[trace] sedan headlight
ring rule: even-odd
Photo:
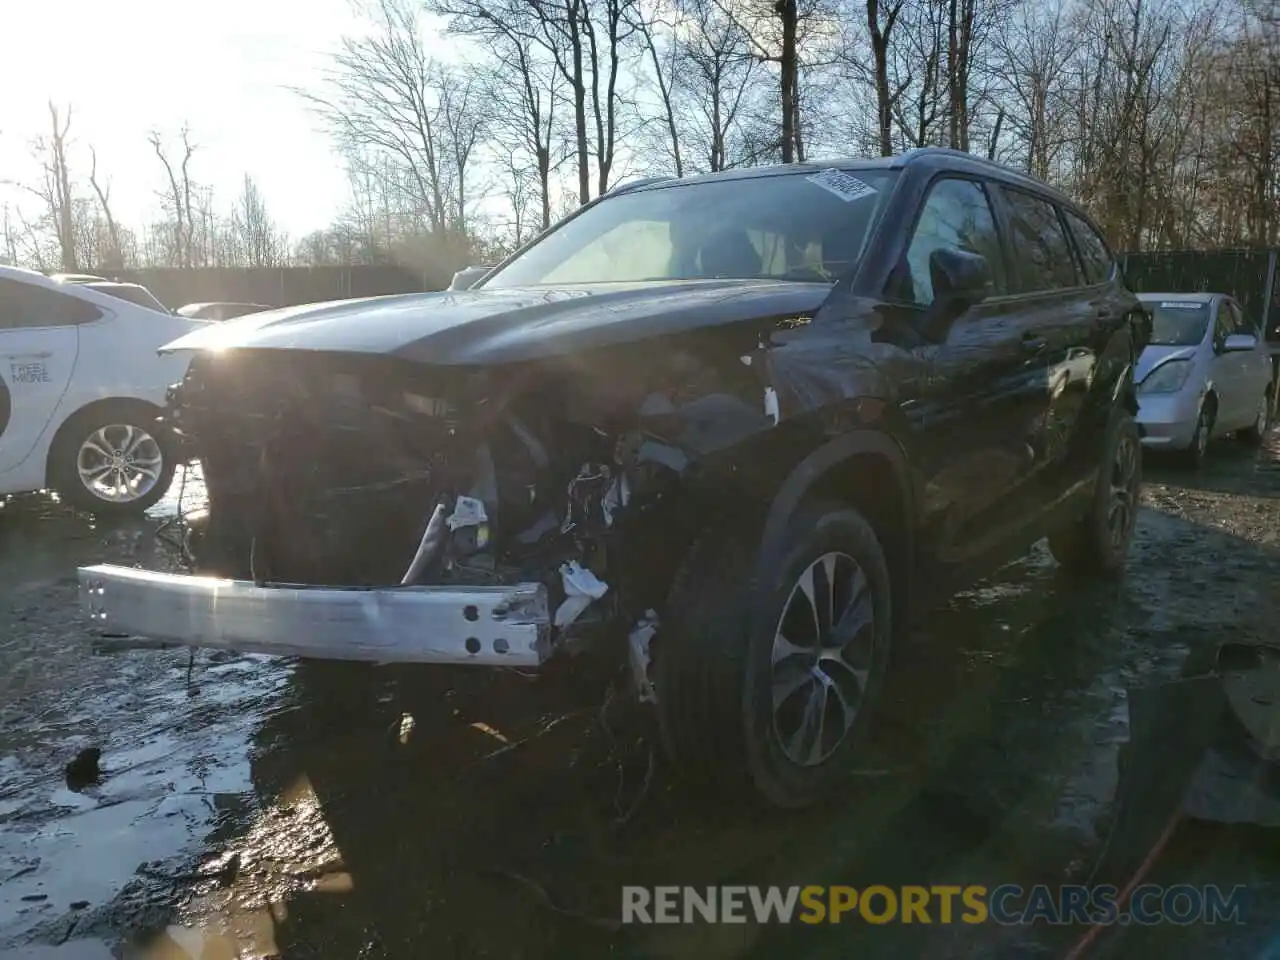
[[[1186,382],[1191,372],[1193,364],[1190,360],[1174,360],[1165,363],[1157,368],[1144,379],[1139,386],[1139,393],[1174,393],[1181,389]]]

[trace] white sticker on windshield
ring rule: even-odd
[[[830,168],[808,176],[807,180],[839,197],[846,202],[851,202],[874,194],[876,190],[868,184],[845,172],[834,168]]]
[[[1201,310],[1206,304],[1199,302],[1161,302],[1158,306],[1163,309]]]

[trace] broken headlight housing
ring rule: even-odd
[[[1186,359],[1170,360],[1156,368],[1139,385],[1139,393],[1146,394],[1157,394],[1174,393],[1180,390],[1185,384],[1192,370],[1192,362]]]

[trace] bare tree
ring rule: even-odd
[[[50,207],[50,214],[55,219],[62,256],[62,268],[70,272],[78,269],[73,225],[73,204],[72,187],[67,156],[68,143],[67,138],[71,120],[71,108],[67,108],[65,117],[60,118],[58,108],[51,101],[48,105],[51,124],[50,136],[45,145],[45,188]]]
[[[256,183],[250,175],[245,173],[241,192],[227,226],[236,265],[254,268],[282,265],[287,247],[286,241],[280,234],[270,216]]]
[[[324,121],[350,159],[362,165],[364,175],[381,177],[380,192],[396,198],[398,210],[423,224],[428,232],[442,242],[455,229],[464,231],[468,200],[467,187],[470,165],[485,128],[470,74],[433,60],[427,55],[418,8],[411,0],[373,0],[361,7],[371,27],[367,35],[345,39],[327,75],[323,91],[298,91]]]
[[[112,269],[122,269],[124,265],[120,231],[111,210],[109,199],[110,195],[110,185],[103,186],[98,180],[97,173],[96,150],[90,146],[91,162],[89,180],[105,220],[108,234],[109,244],[104,258],[98,261],[98,265]]]
[[[591,67],[591,100],[595,131],[594,150],[598,195],[608,191],[615,162],[619,121],[619,87],[624,49],[636,31],[630,16],[635,0],[596,0],[596,8],[586,5],[583,25]]]
[[[32,154],[39,165],[40,174],[36,185],[14,180],[1,181],[4,185],[14,187],[38,200],[41,206],[41,219],[34,225],[19,213],[24,229],[31,241],[31,259],[39,262],[42,270],[48,259],[41,248],[45,245],[40,235],[46,232],[56,248],[55,257],[66,271],[76,271],[78,261],[75,237],[73,206],[73,189],[68,156],[71,109],[67,108],[64,115],[51,100],[47,105],[51,124],[50,134],[37,137],[31,143]]]
[[[189,268],[194,265],[192,242],[194,227],[192,204],[193,184],[190,172],[190,162],[198,146],[192,142],[189,127],[184,124],[180,132],[180,160],[172,159],[160,132],[154,129],[147,138],[164,169],[168,188],[161,193],[162,203],[171,218],[166,227],[168,255],[166,259],[170,265]]]
[[[653,84],[657,91],[665,129],[667,145],[676,177],[684,176],[684,164],[681,149],[681,132],[676,110],[676,77],[680,61],[680,51],[676,31],[685,25],[677,10],[673,11],[671,18],[665,17],[662,9],[656,2],[649,10],[638,4],[629,12],[630,23],[646,54]]]
[[[1069,135],[1061,84],[1065,67],[1075,54],[1075,35],[1067,30],[1061,8],[1023,6],[1014,15],[997,45],[1000,62],[998,67],[1011,128],[1025,150],[1023,163],[1029,172],[1042,179],[1048,180]]]
[[[1236,156],[1247,172],[1249,204],[1247,218],[1247,228],[1250,239],[1259,246],[1274,243],[1280,236],[1280,4],[1251,0],[1241,32],[1241,40],[1230,66],[1239,82],[1241,107],[1237,129]]]
[[[451,202],[450,229],[459,237],[466,238],[472,198],[469,190],[476,152],[488,134],[489,117],[481,106],[483,84],[478,82],[474,72],[445,72],[440,78],[438,93],[447,157],[445,178],[448,182],[448,196]]]
[[[18,244],[18,238],[13,219],[10,205],[6,203],[0,210],[0,251],[0,261],[7,265],[18,265],[21,261]]]
[[[889,52],[895,28],[906,0],[866,0],[866,16],[873,61],[874,86],[876,95],[879,147],[881,156],[890,156],[894,150],[892,134],[894,115],[902,87],[895,91],[890,85],[889,74]]]
[[[687,173],[840,153],[891,153],[909,146],[950,145],[1017,165],[1071,193],[1089,209],[1117,247],[1132,250],[1178,246],[1271,245],[1280,242],[1280,19],[1274,0],[1066,0],[1057,6],[1005,0],[698,0],[424,0],[467,48],[467,63],[435,59],[418,0],[361,0],[362,22],[342,44],[321,87],[301,93],[329,129],[350,176],[350,201],[331,227],[305,237],[291,254],[251,176],[231,208],[193,179],[191,136],[149,139],[164,171],[163,218],[142,234],[117,221],[109,185],[91,149],[81,172],[69,139],[69,111],[50,107],[51,126],[34,145],[35,166],[0,222],[0,258],[51,268],[105,267],[146,260],[181,266],[282,263],[292,255],[310,263],[398,263],[437,270],[511,249],[608,188],[633,165]]]
[[[26,240],[26,260],[36,263],[41,270],[45,270],[50,262],[57,262],[63,271],[73,272],[79,269],[80,258],[77,237],[74,187],[69,156],[71,144],[69,133],[71,121],[71,107],[61,110],[51,101],[47,105],[50,123],[49,133],[35,138],[31,144],[32,154],[39,167],[38,180],[34,183],[9,180],[2,181],[5,185],[14,187],[39,202],[40,216],[32,222],[16,207],[14,213],[22,228],[21,236]],[[10,232],[9,237],[11,242],[17,234]]]
[[[512,55],[508,70],[492,72],[490,86],[493,104],[504,112],[507,123],[492,125],[506,146],[510,169],[515,170],[514,179],[524,176],[519,171],[532,169],[536,180],[540,209],[540,227],[545,230],[552,222],[551,177],[564,155],[557,147],[557,103],[560,98],[560,74],[540,61],[513,38],[504,36],[502,42],[509,44]],[[520,154],[527,158],[523,164],[515,162]]]
[[[449,18],[452,32],[482,40],[491,48],[502,50],[503,70],[511,63],[510,51],[519,49],[523,58],[515,65],[525,84],[532,79],[531,64],[545,57],[563,82],[572,120],[579,204],[586,204],[592,197],[592,165],[594,159],[597,192],[603,193],[609,186],[617,148],[624,55],[635,31],[633,13],[635,0],[498,0],[429,0],[429,10]]]
[[[754,55],[760,62],[776,66],[778,73],[778,97],[777,101],[778,135],[775,141],[782,163],[803,162],[805,158],[805,122],[799,110],[804,99],[801,89],[805,69],[836,62],[838,55],[829,42],[837,19],[833,5],[826,0],[746,0],[740,3],[727,0],[712,0],[723,15],[735,23],[749,40]]]
[[[476,10],[474,18],[458,15],[459,30],[482,44],[492,63],[482,76],[483,97],[490,107],[482,119],[494,152],[508,174],[508,189],[519,192],[522,204],[528,200],[527,181],[531,178],[537,185],[541,229],[548,227],[552,219],[552,176],[563,158],[560,140],[557,107],[563,98],[563,76],[544,47],[528,41],[526,24],[499,17],[484,19]]]
[[[755,54],[750,37],[737,20],[723,13],[717,4],[708,0],[695,0],[690,5],[679,43],[676,93],[685,138],[700,145],[699,163],[712,172],[727,169],[741,161],[746,152],[742,143],[735,144],[735,137],[740,140],[745,107],[753,104],[763,79],[761,62]]]
[[[911,147],[945,144],[942,129],[947,117],[949,91],[946,69],[948,0],[925,0],[905,8],[897,24],[897,40],[889,49],[890,65],[894,93],[892,102],[896,121],[904,142]]]

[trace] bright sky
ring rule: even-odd
[[[193,179],[214,187],[216,204],[225,209],[234,201],[246,171],[258,182],[273,218],[294,238],[327,225],[348,196],[345,175],[317,121],[287,86],[312,86],[345,32],[357,30],[359,21],[345,0],[0,0],[3,40],[0,44],[0,180],[34,181],[39,171],[30,153],[29,141],[49,128],[47,101],[72,105],[73,174],[83,179],[87,194],[88,146],[97,148],[99,176],[110,178],[113,212],[119,221],[135,226],[155,216],[164,173],[146,138],[153,127],[175,138],[185,120],[199,148],[192,160]],[[12,189],[0,186],[0,201],[18,200]]]

